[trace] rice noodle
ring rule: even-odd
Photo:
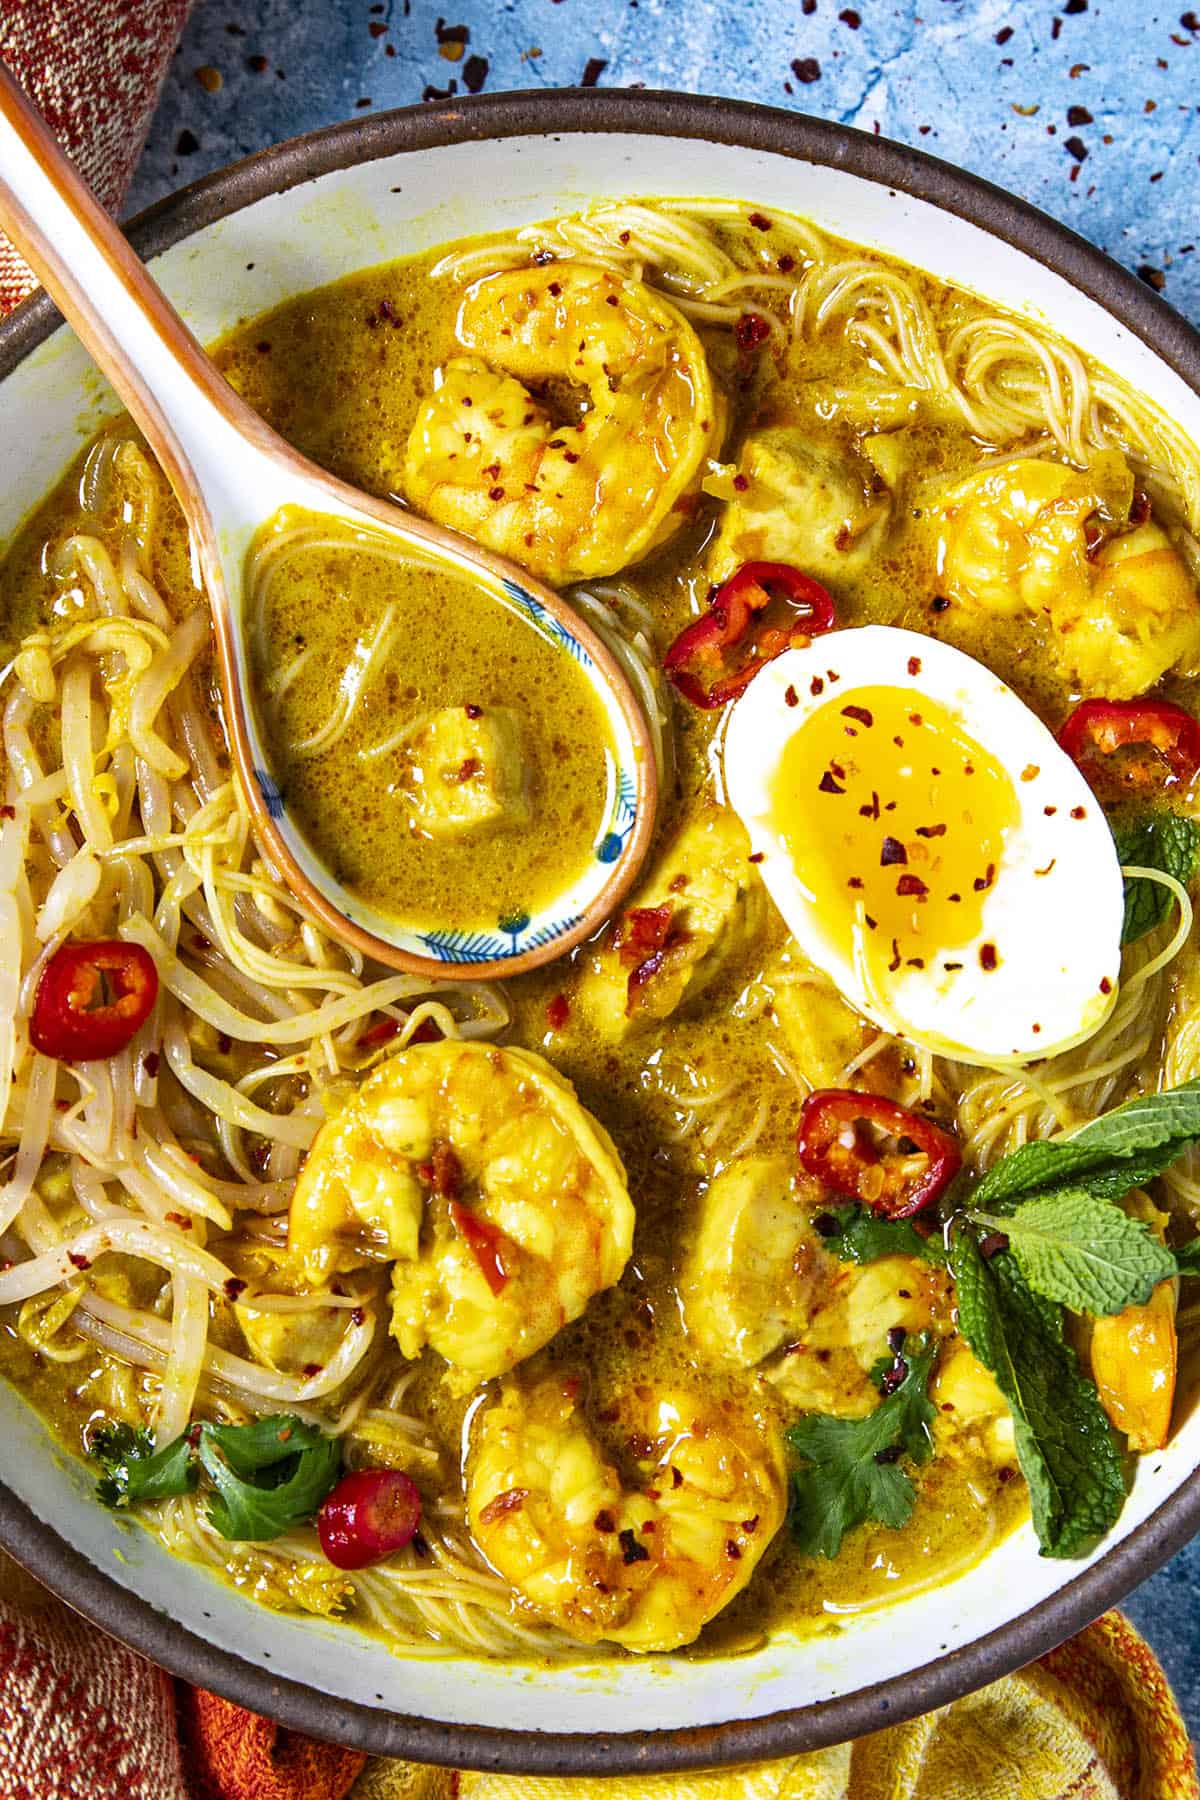
[[[246,1287],[204,1234],[220,1230],[232,1246],[286,1207],[300,1157],[323,1119],[322,1091],[362,1067],[361,1028],[383,1012],[405,1042],[421,1018],[433,1016],[444,1034],[493,1035],[508,1019],[503,997],[482,983],[450,989],[371,966],[327,935],[264,864],[242,796],[220,766],[190,671],[210,642],[207,610],[197,606],[177,617],[152,582],[150,551],[163,481],[131,440],[107,436],[88,454],[80,495],[97,528],[75,530],[47,562],[65,597],[52,622],[32,633],[7,671],[2,713],[9,774],[0,833],[0,928],[8,953],[0,962],[0,1135],[11,1151],[0,1192],[0,1231],[12,1261],[0,1273],[0,1304],[20,1305],[21,1333],[50,1360],[77,1360],[89,1340],[111,1357],[104,1378],[124,1415],[142,1403],[119,1371],[145,1370],[146,1419],[163,1442],[183,1430],[203,1395],[233,1410],[309,1409],[346,1386],[371,1356],[379,1319],[369,1294],[261,1294],[262,1312],[321,1309],[345,1322],[338,1347],[317,1374],[292,1375],[261,1366],[213,1341],[211,1300]],[[69,1065],[32,1052],[27,1023],[44,961],[69,932],[143,943],[161,974],[159,1003],[130,1048],[106,1063]],[[161,1311],[117,1303],[109,1271],[120,1266],[156,1272]],[[63,1159],[52,1208],[39,1192],[50,1156]],[[34,736],[39,706],[58,710],[57,738]],[[223,1042],[240,1065],[232,1081],[210,1059]],[[287,1177],[262,1177],[258,1156],[289,1159]],[[100,522],[117,512],[123,533],[114,554]]]

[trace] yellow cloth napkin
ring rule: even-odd
[[[1162,1671],[1148,1646],[1124,1618],[1112,1612],[1040,1662],[936,1713],[845,1746],[773,1763],[694,1775],[567,1779],[464,1772],[458,1776],[379,1760],[369,1763],[353,1789],[350,1800],[1197,1800],[1200,1790],[1188,1734]]]

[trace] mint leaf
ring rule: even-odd
[[[208,1519],[224,1538],[242,1541],[262,1541],[276,1538],[294,1526],[312,1518],[336,1482],[341,1468],[341,1446],[337,1440],[317,1433],[317,1442],[304,1448],[287,1463],[276,1461],[272,1468],[283,1477],[267,1486],[240,1477],[223,1455],[209,1428],[201,1430],[199,1452],[201,1464],[217,1490],[208,1508]],[[217,1429],[246,1430],[254,1427]]]
[[[190,1447],[184,1435],[156,1452],[151,1435],[143,1429],[117,1422],[99,1426],[90,1437],[89,1454],[101,1463],[104,1472],[97,1481],[97,1498],[108,1507],[116,1508],[181,1495],[195,1487],[197,1478]]]
[[[1102,1116],[1068,1138],[1031,1142],[1003,1158],[978,1182],[970,1204],[989,1211],[1005,1211],[1020,1197],[1065,1186],[1084,1189],[1097,1198],[1117,1198],[1163,1171],[1200,1137],[1200,1083],[1200,1079],[1160,1094],[1139,1098]]]
[[[1107,1315],[1147,1301],[1157,1283],[1176,1273],[1175,1256],[1152,1235],[1147,1225],[1126,1215],[1120,1208],[1081,1189],[1063,1188],[1023,1202],[1011,1214],[1001,1217],[971,1210],[970,1218],[986,1228],[1002,1230],[1024,1278],[1034,1292],[1078,1312]]]
[[[1193,820],[1166,811],[1115,824],[1113,830],[1120,864],[1161,870],[1187,886],[1195,875],[1200,857],[1200,828]],[[1143,878],[1132,878],[1125,881],[1125,910],[1121,944],[1133,942],[1165,921],[1175,901],[1166,887]]]
[[[953,1235],[950,1262],[955,1283],[960,1329],[977,1357],[992,1372],[1013,1413],[1017,1454],[1029,1489],[1034,1526],[1044,1555],[1067,1558],[1081,1554],[1113,1526],[1125,1502],[1125,1483],[1116,1441],[1093,1384],[1082,1375],[1074,1350],[1065,1342],[1061,1307],[1032,1292],[1011,1252],[1001,1251],[985,1263],[971,1229],[963,1227]]]
[[[939,1232],[924,1238],[909,1220],[880,1218],[868,1209],[851,1202],[820,1215],[819,1233],[824,1247],[841,1260],[861,1264],[892,1255],[915,1256],[939,1264],[945,1264],[947,1255]]]
[[[921,1464],[932,1449],[931,1426],[936,1414],[926,1394],[936,1349],[920,1337],[903,1353],[908,1371],[900,1385],[867,1418],[851,1420],[818,1415],[803,1419],[787,1433],[788,1441],[806,1465],[793,1475],[790,1518],[793,1537],[802,1555],[837,1557],[846,1533],[869,1519],[896,1530],[909,1521],[915,1501],[915,1490],[909,1475],[899,1467],[900,1456]]]

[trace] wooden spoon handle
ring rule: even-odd
[[[0,223],[39,277],[144,434],[184,506],[192,514],[197,485],[192,452],[208,452],[231,431],[256,439],[266,428],[221,377],[108,214],[100,205],[6,68],[0,62]]]

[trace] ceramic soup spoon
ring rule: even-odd
[[[556,957],[596,930],[628,889],[649,844],[656,799],[655,761],[646,719],[613,655],[557,593],[469,540],[336,480],[288,445],[228,385],[58,146],[45,124],[0,64],[0,222],[37,274],[140,428],[172,486],[186,517],[212,615],[230,748],[261,844],[288,884],[323,923],[368,955],[404,970],[451,979],[520,972]],[[285,508],[299,509],[378,536],[382,527],[421,566],[453,573],[509,607],[513,630],[533,629],[586,673],[604,710],[612,743],[605,817],[591,844],[581,846],[582,873],[548,904],[483,930],[459,931],[393,916],[342,886],[310,847],[276,786],[250,695],[245,568],[252,541]],[[480,855],[504,855],[502,843],[483,843]]]

